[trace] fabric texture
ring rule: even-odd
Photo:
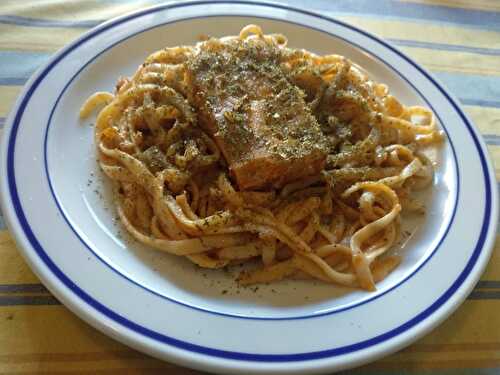
[[[287,3],[343,20],[375,34],[391,42],[429,70],[461,101],[466,112],[481,131],[495,164],[496,177],[500,181],[500,2],[493,0],[462,0],[360,1],[296,0]],[[164,373],[180,375],[201,373],[154,359],[131,349],[103,335],[79,319],[50,294],[28,267],[19,252],[0,214],[0,373],[86,373],[135,374]],[[343,372],[347,374],[414,374],[453,375],[472,374],[487,375],[500,374],[500,241],[498,234],[494,253],[481,280],[461,307],[438,328],[406,349],[361,368]],[[33,72],[50,58],[53,53],[89,29],[111,18],[161,1],[76,0],[68,1],[50,0],[26,1],[3,0],[0,4],[0,137],[7,115],[22,87]]]

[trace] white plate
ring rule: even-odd
[[[75,313],[106,334],[147,353],[189,367],[218,372],[271,373],[324,372],[360,365],[401,348],[435,327],[461,303],[474,286],[489,259],[496,230],[497,200],[494,175],[483,143],[477,131],[448,92],[428,73],[391,45],[361,30],[333,19],[281,5],[252,2],[203,2],[199,1],[154,7],[112,20],[92,30],[54,56],[48,64],[30,79],[11,114],[4,132],[2,162],[6,177],[2,179],[2,204],[9,226],[29,264],[51,291]],[[449,137],[439,154],[440,163],[431,193],[427,198],[428,214],[402,250],[403,264],[379,285],[377,292],[348,291],[317,283],[289,281],[253,290],[236,288],[231,276],[221,271],[200,271],[183,260],[146,249],[129,240],[114,220],[112,204],[95,162],[92,127],[78,120],[78,109],[87,96],[98,90],[112,90],[118,76],[130,75],[148,54],[162,47],[194,43],[200,34],[219,36],[238,33],[241,27],[256,22],[267,32],[286,33],[291,46],[306,48],[318,53],[337,53],[345,55],[367,69],[376,80],[387,83],[393,92],[407,104],[422,104],[432,108]]]

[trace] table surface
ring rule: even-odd
[[[437,76],[458,98],[483,135],[496,166],[496,177],[500,181],[500,0],[466,0],[358,1],[296,0],[289,3],[338,18],[372,32],[390,41]],[[179,375],[200,373],[154,359],[128,348],[96,331],[70,312],[49,293],[22,260],[0,214],[0,373],[117,373],[165,373]],[[500,236],[497,235],[495,249],[488,267],[481,280],[462,306],[438,328],[422,339],[400,352],[358,369],[344,372],[348,374],[500,374]],[[22,1],[2,0],[0,4],[0,134],[11,106],[30,75],[56,51],[90,28],[108,19],[139,8],[156,4],[161,1],[58,1],[54,0]]]

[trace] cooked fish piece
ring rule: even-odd
[[[279,187],[290,181],[321,172],[325,163],[327,151],[326,143],[318,123],[305,102],[303,92],[288,81],[279,64],[279,48],[259,38],[251,38],[244,40],[233,38],[220,40],[212,39],[198,44],[196,54],[187,66],[187,79],[194,89],[189,100],[197,110],[200,124],[216,142],[221,150],[228,164],[230,172],[241,190],[273,186]]]

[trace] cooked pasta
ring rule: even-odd
[[[308,51],[288,47],[285,35],[265,35],[257,25],[248,25],[236,36],[208,39],[195,45],[166,48],[151,54],[132,77],[120,79],[113,94],[98,92],[87,100],[80,112],[82,119],[102,105],[95,124],[95,139],[100,167],[113,183],[118,214],[125,228],[137,240],[154,249],[185,258],[201,267],[218,268],[244,263],[261,264],[255,268],[242,272],[238,278],[240,284],[269,283],[286,278],[313,279],[344,286],[371,290],[399,264],[399,258],[387,254],[400,238],[401,211],[422,211],[423,205],[412,197],[412,191],[429,186],[433,179],[433,165],[422,150],[434,146],[444,138],[431,111],[421,106],[405,106],[392,95],[386,85],[374,82],[360,66],[340,55],[320,56]]]

